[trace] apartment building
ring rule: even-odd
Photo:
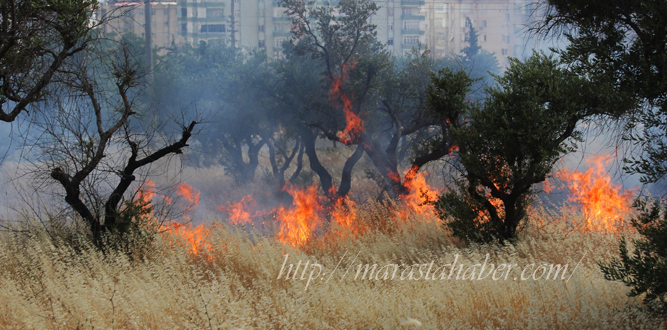
[[[133,33],[138,36],[144,38],[145,36],[145,30],[144,26],[145,22],[145,6],[144,2],[117,2],[113,3],[102,3],[97,15],[98,19],[113,18],[109,20],[101,27],[104,33],[116,33],[120,35],[127,33]],[[151,2],[151,33],[153,45],[159,47],[169,47],[172,43],[177,44],[182,44],[186,41],[179,32],[177,21],[179,11],[179,7],[175,1],[170,2]]]
[[[371,23],[376,24],[378,40],[385,44],[388,50],[397,55],[410,51],[414,46],[425,45],[432,51],[433,56],[438,58],[459,52],[468,42],[470,27],[466,24],[468,18],[479,34],[479,43],[482,48],[496,54],[501,65],[506,64],[508,56],[523,56],[524,39],[521,37],[533,7],[532,2],[525,0],[377,0],[380,10],[371,19]],[[268,0],[179,0],[174,2],[152,2],[152,37],[154,46],[167,47],[172,43],[181,44],[185,43],[214,42],[234,43],[237,47],[265,49],[269,55],[275,58],[282,57],[282,42],[290,38],[291,22],[284,9],[278,6],[278,1]],[[102,4],[101,15],[121,11],[122,15],[104,26],[105,31],[130,32],[143,37],[144,11],[144,2],[117,2]],[[324,4],[323,0],[318,0],[316,4]]]
[[[478,36],[478,44],[485,50],[495,53],[501,66],[507,65],[507,56],[520,57],[527,56],[525,46],[527,42],[526,31],[531,19],[535,7],[533,2],[524,0],[485,0],[479,1],[467,0],[459,1],[435,1],[426,3],[427,26],[425,37],[425,42],[433,52],[435,57],[442,57],[452,53],[459,53],[461,49],[467,46],[470,36],[470,25],[474,26]]]

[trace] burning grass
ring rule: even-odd
[[[0,329],[83,329],[102,328],[125,329],[401,329],[419,327],[429,329],[656,329],[664,325],[662,321],[636,311],[638,300],[626,297],[627,288],[620,284],[604,280],[595,262],[616,256],[619,236],[608,233],[578,230],[569,223],[585,223],[585,215],[569,213],[566,220],[561,214],[542,209],[533,210],[530,223],[541,225],[528,225],[520,242],[513,246],[466,246],[450,238],[435,219],[426,214],[412,214],[406,219],[394,216],[397,205],[371,203],[356,206],[355,220],[368,226],[367,230],[344,239],[321,234],[299,248],[284,244],[280,240],[244,230],[240,227],[223,225],[206,227],[205,243],[199,242],[197,253],[187,244],[174,244],[173,232],[160,235],[149,252],[134,260],[117,253],[102,254],[82,243],[76,249],[67,244],[58,244],[40,232],[30,236],[5,234],[0,241],[0,302]],[[472,280],[354,280],[357,264],[447,264],[459,255],[458,263],[474,264],[482,262],[487,254],[492,263],[539,264],[543,263],[580,264],[569,281]],[[319,263],[326,272],[325,276],[310,283],[306,291],[306,280],[277,279],[286,256],[290,263]],[[346,229],[346,223],[333,221],[329,232]],[[177,236],[189,227],[179,227],[174,229]],[[348,266],[353,267],[341,282]],[[189,241],[185,235],[180,242]]]

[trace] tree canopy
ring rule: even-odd
[[[605,1],[585,0],[575,1],[549,0],[542,3],[546,11],[545,19],[535,30],[542,35],[563,33],[570,44],[563,50],[558,50],[564,61],[570,64],[575,71],[582,75],[595,75],[608,81],[614,93],[625,96],[627,107],[617,107],[607,113],[618,118],[623,118],[628,121],[623,133],[625,138],[643,149],[643,154],[626,160],[627,164],[626,169],[631,173],[640,173],[644,183],[656,182],[667,174],[667,142],[665,138],[667,117],[667,27],[664,18],[667,13],[667,5],[664,1],[654,0],[645,1],[639,0],[624,1],[620,0]]]

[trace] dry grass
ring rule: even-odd
[[[385,220],[381,231],[370,232],[358,239],[332,242],[321,240],[298,251],[266,237],[222,225],[214,228],[209,239],[216,249],[208,256],[192,256],[189,251],[166,238],[159,238],[150,252],[137,261],[115,253],[103,254],[85,246],[76,250],[65,244],[58,246],[42,235],[24,236],[4,235],[0,243],[0,328],[8,329],[408,329],[420,327],[426,329],[656,329],[664,326],[661,320],[637,311],[638,300],[626,297],[627,288],[620,284],[604,280],[595,262],[617,256],[618,236],[570,231],[560,223],[549,227],[530,227],[516,246],[466,246],[449,238],[435,220],[418,217],[405,224]],[[525,281],[515,280],[444,280],[354,280],[357,265],[361,263],[392,264],[447,264],[459,255],[458,263],[473,265],[483,261],[488,252],[490,263],[515,263],[519,265],[550,263],[568,263],[571,268],[586,254],[569,282],[558,280]],[[306,281],[277,279],[287,253],[290,263],[311,261],[322,265],[324,276],[314,280],[305,291],[309,271],[305,275]],[[363,221],[375,224],[385,211],[378,205],[368,205],[359,213]],[[347,266],[353,267],[341,282]]]

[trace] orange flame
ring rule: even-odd
[[[452,155],[452,157],[453,157],[452,153],[459,152],[459,146],[455,145],[454,145],[450,147],[449,148],[447,151],[448,154]]]
[[[558,177],[569,182],[569,188],[571,195],[568,200],[577,202],[582,208],[587,221],[585,231],[600,231],[617,232],[623,225],[623,218],[630,210],[631,200],[633,192],[629,191],[621,192],[621,187],[611,183],[611,179],[605,171],[605,159],[609,155],[602,155],[587,160],[588,163],[593,165],[584,173],[564,169],[557,173]]]
[[[239,224],[248,223],[251,221],[252,217],[251,213],[247,210],[257,207],[257,203],[253,199],[251,193],[241,199],[238,203],[231,204],[227,201],[226,206],[222,206],[218,209],[229,214],[229,219],[230,223],[235,224]]]
[[[140,187],[137,191],[137,193],[136,197],[138,200],[147,201],[152,201],[152,200],[156,194],[155,191],[155,184],[154,182],[150,180],[146,180]]]
[[[302,246],[308,242],[314,235],[315,230],[321,225],[322,219],[319,213],[323,210],[319,201],[317,185],[314,184],[305,189],[300,189],[287,184],[285,189],[293,198],[293,205],[288,209],[282,206],[276,210],[276,218],[280,224],[280,230],[277,236],[280,241],[297,247]]]
[[[406,208],[399,213],[404,220],[409,213],[432,216],[434,214],[434,210],[432,205],[427,202],[431,201],[435,201],[437,198],[438,191],[431,186],[426,181],[426,175],[428,174],[426,171],[418,172],[419,168],[413,167],[405,173],[405,179],[404,184],[408,190],[408,194],[401,196],[401,200],[405,204]]]
[[[359,137],[364,128],[363,129],[364,122],[358,115],[352,112],[352,107],[350,99],[342,90],[342,86],[347,76],[347,72],[354,67],[356,63],[352,62],[351,64],[341,64],[342,74],[334,79],[329,95],[330,100],[335,104],[339,102],[335,101],[339,96],[343,103],[343,109],[346,121],[346,126],[343,131],[339,131],[337,135],[341,142],[347,145],[351,144],[354,137]]]
[[[333,223],[337,224],[338,227],[344,231],[338,233],[339,237],[344,240],[349,236],[357,237],[368,229],[366,225],[359,223],[356,214],[356,204],[346,196],[337,200],[334,204],[331,211],[330,216]]]
[[[199,204],[199,200],[200,192],[195,190],[193,187],[186,183],[182,183],[177,186],[177,189],[176,194],[182,196],[191,203],[193,207],[198,205]]]
[[[172,222],[164,226],[166,233],[185,243],[188,248],[190,253],[195,256],[199,255],[203,252],[211,252],[213,248],[208,239],[211,230],[203,224],[201,224],[193,228],[190,224],[183,224],[175,222]],[[173,242],[169,243],[173,245]]]

